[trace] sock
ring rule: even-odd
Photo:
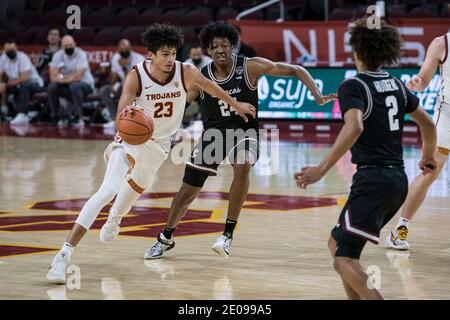
[[[407,229],[410,221],[411,220],[401,217],[400,217],[396,226],[395,229],[397,229],[402,226],[405,226]]]
[[[60,251],[60,253],[68,255],[69,260],[71,256],[75,248],[75,247],[66,242],[65,242],[62,247]]]
[[[163,229],[162,233],[167,240],[168,238],[168,240],[172,238],[172,235],[176,228],[172,228],[172,229],[167,227],[166,225]]]
[[[226,220],[225,229],[223,235],[231,239],[233,235],[233,233],[237,223],[237,221],[232,220],[228,219]]]

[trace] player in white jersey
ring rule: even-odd
[[[86,203],[82,209],[66,241],[54,258],[46,277],[51,283],[66,283],[65,272],[75,247],[92,225],[100,211],[116,197],[107,220],[103,226],[99,236],[102,241],[111,241],[118,235],[121,219],[125,216],[142,193],[150,186],[157,171],[170,152],[170,136],[175,133],[181,123],[186,103],[186,93],[190,86],[196,86],[228,103],[247,121],[247,115],[256,117],[256,109],[250,104],[236,101],[216,84],[203,76],[194,66],[176,61],[176,53],[182,44],[182,34],[177,27],[166,24],[155,24],[147,28],[144,39],[148,47],[150,59],[139,64],[127,75],[119,102],[116,121],[125,110],[142,108],[154,120],[154,131],[151,139],[142,145],[131,145],[125,142],[117,134],[115,141],[108,146],[105,152],[107,167],[103,182],[99,189]]]
[[[426,89],[434,75],[438,67],[440,66],[441,80],[439,96],[435,107],[434,120],[437,131],[437,148],[435,156],[438,165],[437,169],[427,175],[419,174],[412,183],[409,188],[408,195],[401,211],[401,216],[396,226],[390,233],[385,240],[386,246],[394,249],[405,250],[409,249],[409,244],[407,240],[409,222],[423,202],[430,186],[436,180],[447,161],[450,151],[450,62],[449,53],[450,33],[436,38],[432,41],[427,51],[426,57],[424,62],[420,69],[418,76],[414,77],[407,83],[407,87],[411,90],[422,91]]]

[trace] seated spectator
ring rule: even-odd
[[[124,80],[128,72],[132,70],[134,65],[147,59],[137,52],[132,51],[130,42],[126,39],[119,40],[117,51],[113,56],[111,62],[111,80],[110,84],[104,85],[99,92],[103,103],[109,111],[110,117],[109,121],[103,125],[107,128],[113,128],[115,125],[115,119],[117,108],[117,103],[121,93]]]
[[[54,54],[56,52],[60,49],[60,42],[61,38],[59,29],[55,27],[51,27],[48,32],[47,39],[48,43],[48,47],[43,48],[39,56],[39,59],[36,65],[37,70],[44,80],[44,84],[48,84],[49,80],[49,66],[48,66],[51,61]]]
[[[62,48],[55,53],[50,63],[50,79],[51,83],[48,87],[48,101],[50,106],[52,117],[52,121],[54,124],[58,123],[60,110],[59,101],[60,96],[70,100],[72,103],[71,118],[68,124],[76,126],[83,126],[82,111],[83,102],[86,95],[93,92],[94,88],[94,79],[91,73],[86,52],[76,46],[73,36],[67,35],[63,37],[61,42]]]
[[[256,50],[252,47],[251,46],[246,44],[241,41],[241,30],[239,26],[235,26],[239,33],[239,40],[237,45],[234,50],[234,53],[239,56],[242,56],[250,58],[258,56],[257,55]]]
[[[43,81],[27,54],[18,50],[15,40],[9,40],[5,43],[3,53],[0,58],[0,95],[7,94],[12,94],[19,98],[18,103],[15,108],[18,113],[11,122],[11,125],[27,124],[29,121],[28,115],[30,98],[33,94],[43,90]],[[6,75],[7,81],[2,81]]]
[[[194,65],[197,69],[201,69],[202,68],[211,62],[212,62],[212,59],[208,56],[203,54],[203,51],[201,47],[197,42],[196,44],[192,44],[189,49],[189,57],[185,62],[185,63],[189,63]]]

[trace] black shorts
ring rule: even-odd
[[[238,160],[237,156],[240,151],[245,150],[247,154],[251,154],[254,161],[252,164],[254,165],[259,157],[260,148],[259,147],[259,133],[257,128],[251,128],[246,130],[240,129],[229,129],[225,130],[213,129],[208,129],[203,132],[200,140],[194,149],[189,159],[186,164],[185,173],[183,180],[187,184],[198,187],[202,187],[208,176],[212,176],[216,175],[218,166],[226,159],[231,164],[241,164]]]
[[[348,257],[355,259],[359,259],[362,251],[367,241],[377,244],[379,243],[380,230],[385,226],[396,213],[402,205],[406,198],[408,190],[408,181],[405,173],[403,167],[391,167],[383,166],[372,167],[360,168],[354,176],[349,197],[343,209],[339,218],[338,223],[331,233],[332,237],[337,241],[337,247],[335,256]]]

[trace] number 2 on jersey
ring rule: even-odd
[[[392,95],[391,95],[386,98],[386,105],[389,109],[388,114],[389,119],[390,131],[396,131],[400,129],[399,123],[399,119],[394,118],[397,116],[398,112],[398,105],[396,97]]]
[[[173,103],[169,101],[164,103],[156,103],[155,106],[156,110],[154,112],[154,118],[171,117],[173,114]],[[164,107],[167,107],[167,112],[165,113],[161,113],[164,111]]]
[[[224,101],[223,100],[219,100],[218,103],[220,107],[221,113],[223,117],[227,117],[231,115],[231,112],[235,112],[235,110]]]

